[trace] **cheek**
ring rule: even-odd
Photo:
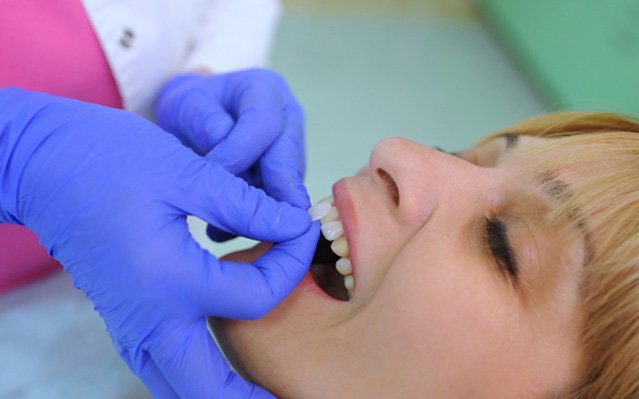
[[[458,389],[466,390],[488,383],[495,369],[488,374],[484,373],[492,367],[499,367],[504,340],[508,340],[508,327],[512,314],[492,276],[481,270],[477,264],[463,259],[451,260],[450,256],[439,257],[432,251],[429,256],[423,255],[401,256],[397,258],[386,277],[375,307],[381,310],[377,327],[386,331],[384,339],[393,348],[389,351],[396,359],[395,366],[415,381],[431,380],[428,388],[449,396],[461,394]],[[413,259],[424,259],[419,264]],[[458,381],[465,381],[462,388]]]

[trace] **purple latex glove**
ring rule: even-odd
[[[262,69],[252,69],[238,72],[216,75],[193,73],[179,75],[167,83],[158,98],[156,109],[157,121],[166,130],[174,134],[185,144],[210,161],[221,165],[228,171],[243,178],[253,186],[262,188],[271,197],[305,209],[310,206],[308,195],[303,184],[303,178],[305,170],[304,125],[303,111],[281,76],[274,72]],[[233,236],[211,225],[207,231],[212,240],[223,241]]]
[[[144,119],[127,112],[47,95],[9,88],[0,91],[0,222],[23,224],[36,233],[42,243],[72,277],[75,286],[86,293],[103,319],[114,344],[123,359],[156,398],[273,398],[269,393],[242,379],[232,372],[208,332],[205,317],[209,315],[242,319],[258,318],[267,313],[292,290],[307,271],[320,232],[304,210],[274,200],[216,164],[207,161],[182,145],[175,137]],[[276,242],[271,250],[251,264],[234,263],[220,260],[200,248],[189,234],[185,218],[187,214],[193,214],[226,231],[260,240]]]

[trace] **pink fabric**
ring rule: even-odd
[[[122,101],[115,81],[103,51],[80,0],[1,0],[0,5],[0,87],[15,86],[36,91],[41,91],[122,109]],[[39,244],[35,235],[23,227],[19,226],[0,224],[0,293],[59,269],[59,265],[47,255],[46,250]]]

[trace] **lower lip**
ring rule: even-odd
[[[313,277],[311,272],[309,271],[303,278],[300,282],[295,291],[299,293],[309,293],[315,296],[321,297],[323,301],[327,301],[334,305],[338,305],[347,306],[350,301],[346,301],[337,299],[331,296],[320,287],[315,281]]]
[[[310,291],[317,295],[321,296],[321,297],[336,301],[338,301],[331,297],[323,290],[318,286],[313,277],[310,271],[305,274],[305,275],[301,281],[298,287],[299,287],[306,291]]]

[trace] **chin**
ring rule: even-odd
[[[244,378],[268,390],[279,398],[289,397],[292,387],[303,384],[303,379],[300,374],[301,368],[305,366],[304,355],[308,350],[304,348],[304,332],[311,327],[295,321],[295,315],[303,308],[303,304],[299,303],[298,294],[294,293],[266,316],[258,320],[233,320],[217,318],[209,318],[209,323],[224,353],[236,371]],[[292,363],[296,369],[294,374],[290,371]]]
[[[336,298],[326,291],[339,291],[330,287],[331,277],[317,271],[329,269],[316,262],[310,267],[316,271],[308,273],[288,297],[263,318],[256,320],[234,320],[210,317],[208,322],[222,350],[236,371],[244,378],[265,388],[280,398],[293,397],[305,397],[305,392],[315,385],[321,385],[317,375],[318,363],[322,363],[320,345],[323,341],[322,330],[343,311],[348,302]],[[238,262],[251,262],[269,249],[271,244],[262,243],[253,248],[228,255],[223,259]]]

